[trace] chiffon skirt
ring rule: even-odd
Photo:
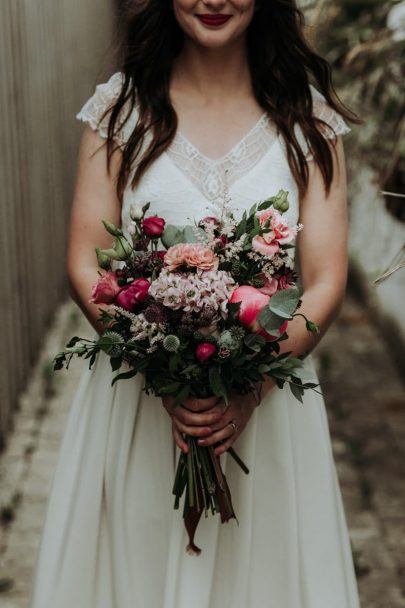
[[[92,370],[84,369],[69,416],[51,489],[32,588],[30,608],[236,608],[359,608],[350,546],[334,464],[327,421],[322,396],[310,391],[306,395],[302,406],[287,389],[274,389],[255,411],[247,427],[234,446],[251,470],[247,476],[227,454],[221,456],[239,522],[221,524],[218,516],[202,517],[195,540],[202,549],[201,556],[189,556],[185,550],[187,542],[181,511],[173,511],[172,485],[178,451],[172,439],[170,418],[158,399],[143,392],[141,377],[120,381],[112,388],[109,358],[101,354]],[[304,365],[313,370],[313,365],[309,357]]]

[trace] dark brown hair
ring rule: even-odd
[[[308,182],[308,165],[294,128],[299,125],[311,152],[322,173],[326,190],[330,187],[333,176],[333,160],[331,150],[321,130],[329,127],[313,115],[313,103],[309,84],[311,80],[333,109],[352,122],[357,122],[356,117],[339,101],[332,84],[329,64],[311,48],[303,33],[304,19],[294,0],[262,0],[257,2],[255,14],[247,32],[247,50],[254,94],[259,104],[267,113],[285,142],[288,161],[300,192],[305,192]],[[134,188],[150,165],[169,146],[175,135],[177,127],[177,116],[170,99],[170,80],[173,63],[182,49],[184,35],[174,16],[171,0],[129,0],[118,17],[118,67],[123,75],[123,86],[110,114],[107,142],[107,162],[109,171],[112,154],[116,148],[115,136],[123,127],[136,103],[139,114],[137,123],[123,150],[123,156],[116,190],[121,198],[130,178],[130,174],[136,163],[136,169],[130,185]],[[143,151],[145,136],[150,132],[152,136],[149,146]]]

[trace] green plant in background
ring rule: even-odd
[[[338,92],[345,103],[357,113],[364,123],[349,140],[352,157],[357,156],[374,169],[382,188],[398,186],[396,191],[400,191],[401,182],[405,173],[403,136],[404,132],[404,102],[405,28],[404,24],[405,2],[397,0],[319,0],[313,3],[308,17],[316,33],[316,46],[332,65]]]

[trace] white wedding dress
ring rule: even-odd
[[[288,390],[274,389],[256,411],[234,447],[251,470],[246,476],[228,455],[221,456],[238,519],[221,526],[219,516],[202,518],[195,538],[203,553],[198,557],[186,554],[187,539],[181,511],[173,511],[172,487],[176,458],[170,420],[159,399],[142,393],[142,377],[121,381],[112,387],[109,361],[103,354],[90,372],[85,365],[70,413],[51,490],[32,590],[31,608],[359,608],[349,539],[334,464],[323,398],[314,392],[307,392],[302,406]],[[283,144],[264,115],[239,143],[221,159],[213,161],[202,154],[179,132],[168,150],[150,167],[135,191],[126,190],[122,210],[123,227],[128,221],[130,204],[151,202],[150,213],[162,215],[169,223],[185,224],[206,215],[212,202],[228,188],[235,214],[282,189],[290,191],[289,218],[296,223],[299,214],[297,190],[288,165]],[[121,85],[121,73],[114,74],[108,82],[99,86],[77,116],[105,137],[107,120],[98,127],[98,120],[115,99]],[[340,134],[348,130],[341,117],[335,114],[314,89],[314,110]],[[118,141],[122,145],[136,122],[135,109]],[[310,356],[305,365],[314,370]]]

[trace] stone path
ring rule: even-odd
[[[348,300],[340,317],[317,349],[317,362],[327,402],[335,456],[347,514],[355,559],[363,608],[405,608],[405,393],[397,371],[368,314],[358,305]],[[52,374],[51,358],[72,334],[92,335],[91,329],[72,303],[61,307],[21,402],[14,433],[11,437],[7,449],[0,457],[0,603],[3,608],[26,608],[31,580],[46,503],[64,425],[80,372],[81,362],[74,363],[69,373]]]

